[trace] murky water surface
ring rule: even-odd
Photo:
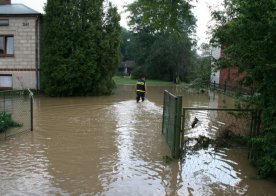
[[[134,86],[120,86],[115,91],[115,95],[103,97],[58,98],[36,97],[34,103],[34,132],[29,132],[12,137],[0,142],[0,195],[144,195],[262,195],[276,195],[276,182],[257,179],[255,170],[248,164],[246,149],[214,149],[210,148],[187,153],[181,161],[175,161],[169,164],[165,163],[163,157],[170,154],[161,132],[163,93],[164,87],[150,87],[146,102],[137,104],[135,101]],[[198,106],[205,106],[216,107],[222,104],[232,105],[231,99],[222,99],[218,95],[196,94],[183,94],[183,105],[191,107]],[[179,94],[177,89],[172,86],[169,90]]]

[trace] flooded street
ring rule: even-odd
[[[257,179],[255,170],[248,162],[246,149],[232,148],[215,149],[211,147],[193,152],[186,153],[180,161],[174,161],[168,164],[164,160],[164,156],[170,156],[170,152],[161,133],[162,125],[163,97],[163,90],[167,89],[176,94],[182,93],[184,107],[222,107],[221,104],[232,105],[232,100],[218,95],[198,94],[186,94],[173,87],[148,87],[149,92],[144,103],[136,103],[135,99],[134,86],[119,86],[111,96],[62,98],[34,97],[34,131],[14,136],[0,142],[0,195],[120,195],[141,195],[145,196],[150,195],[255,195],[276,195],[276,182]]]

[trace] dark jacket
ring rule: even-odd
[[[140,78],[137,82],[136,87],[136,91],[139,92],[145,92],[145,81],[141,79]]]

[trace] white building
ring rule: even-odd
[[[214,62],[212,60],[211,69],[211,83],[212,83],[216,82],[214,83],[219,84],[220,82],[220,70],[215,70],[214,66]],[[211,55],[214,59],[218,60],[221,56],[221,48],[217,46],[218,47],[212,47],[211,51]]]
[[[22,4],[11,4],[11,0],[0,0],[0,90],[15,89],[24,89],[29,88],[38,90],[40,85],[39,83],[40,59],[40,22],[41,14]]]

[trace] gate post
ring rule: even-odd
[[[183,151],[184,143],[184,139],[185,125],[185,115],[186,111],[183,107],[182,114],[182,119],[180,120],[182,120],[181,135],[181,153]]]
[[[174,151],[173,156],[174,158],[178,158],[180,157],[181,149],[181,142],[180,144],[181,136],[181,121],[182,103],[182,96],[177,96],[175,99],[175,118],[174,135]]]

